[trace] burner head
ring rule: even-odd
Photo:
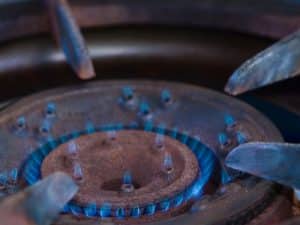
[[[77,197],[65,207],[55,225],[94,225],[109,221],[116,224],[140,224],[148,222],[159,225],[170,224],[181,225],[207,224],[231,224],[240,223],[245,224],[265,210],[273,201],[278,193],[273,184],[226,168],[224,164],[224,157],[237,145],[251,141],[282,141],[281,135],[269,120],[249,106],[235,99],[200,87],[166,82],[151,81],[102,81],[76,87],[64,88],[46,92],[26,98],[10,106],[0,114],[0,179],[0,193],[5,194],[14,192],[18,188],[33,184],[45,176],[57,170],[62,170],[73,176],[81,187]],[[282,199],[274,205],[282,205]],[[191,208],[193,213],[188,213]]]
[[[98,132],[81,136],[59,146],[46,157],[42,164],[42,176],[44,177],[57,171],[63,171],[67,173],[77,180],[80,188],[79,192],[74,200],[78,205],[87,206],[91,203],[94,203],[98,212],[106,204],[110,204],[110,216],[115,217],[127,217],[134,216],[134,209],[138,207],[142,214],[148,205],[153,204],[158,208],[160,203],[164,201],[168,201],[188,188],[196,179],[199,173],[198,162],[195,156],[189,148],[185,145],[176,140],[163,135],[163,146],[157,146],[156,140],[158,136],[154,133],[136,130],[124,130],[115,132],[112,139],[110,132]],[[120,209],[123,211],[124,215],[118,215]],[[180,210],[179,206],[176,210]]]

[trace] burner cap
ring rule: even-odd
[[[138,206],[142,209],[151,203],[154,204],[170,199],[174,196],[184,191],[197,178],[198,172],[198,162],[195,156],[187,146],[172,138],[163,135],[163,148],[156,146],[156,134],[149,132],[134,130],[123,130],[116,132],[114,139],[111,139],[109,132],[98,132],[81,136],[59,146],[46,157],[42,164],[42,176],[46,176],[56,171],[64,171],[77,179],[80,188],[75,200],[76,203],[83,206],[93,203],[99,206],[106,204],[110,204],[112,211],[120,208],[130,212],[134,208]]]

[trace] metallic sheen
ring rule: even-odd
[[[63,50],[68,62],[76,73],[81,79],[89,79],[94,77],[95,73],[93,65],[87,48],[83,37],[78,26],[75,21],[74,17],[72,15],[71,10],[66,0],[44,0],[47,6],[51,21],[54,32],[57,40]]]
[[[231,94],[236,95],[254,89],[268,85],[283,80],[294,77],[299,75],[300,69],[300,31],[299,31],[291,35],[278,42],[245,62],[242,66],[237,69],[230,78],[225,88],[225,91]]]
[[[228,167],[245,172],[249,173],[256,176],[264,178],[268,180],[274,181],[278,183],[298,189],[300,188],[300,167],[299,163],[300,159],[300,146],[296,144],[278,143],[272,143],[254,142],[252,143],[244,144],[237,147],[232,151],[228,155],[225,161],[225,163]]]

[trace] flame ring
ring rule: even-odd
[[[203,193],[203,189],[210,179],[214,171],[217,161],[213,151],[208,148],[198,139],[179,132],[176,129],[170,130],[160,127],[155,127],[149,122],[140,127],[135,124],[124,126],[120,124],[107,125],[98,127],[89,127],[82,131],[74,132],[61,136],[57,140],[50,139],[44,144],[38,148],[30,155],[25,164],[23,172],[23,176],[29,185],[31,185],[37,182],[41,179],[41,165],[46,156],[58,146],[82,135],[98,132],[117,131],[127,129],[143,130],[148,132],[152,132],[168,136],[175,139],[188,146],[188,147],[195,155],[198,161],[200,171],[195,181],[187,188],[179,194],[171,198],[163,200],[159,202],[150,202],[147,206],[142,208],[136,207],[132,208],[129,212],[125,212],[125,209],[119,208],[113,211],[109,207],[109,203],[99,207],[93,205],[81,206],[73,202],[68,203],[64,208],[63,213],[70,213],[76,216],[97,217],[105,218],[108,217],[113,217],[121,219],[125,217],[130,217],[137,218],[143,215],[153,216],[157,211],[164,212],[171,210],[170,209],[175,208],[192,199],[199,199]]]

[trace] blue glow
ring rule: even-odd
[[[145,214],[149,216],[154,215],[154,214],[156,211],[156,205],[154,204],[151,204],[147,205],[147,206],[145,210],[146,211]]]
[[[170,208],[170,201],[169,200],[165,200],[160,203],[160,208],[162,212],[167,212]]]
[[[82,210],[80,206],[74,204],[70,204],[69,207],[70,210],[72,214],[76,216],[80,216],[82,214]]]
[[[226,134],[224,133],[220,133],[218,136],[218,140],[221,145],[226,145],[228,141],[228,138]]]
[[[171,135],[170,136],[175,139],[177,139],[178,132],[178,128],[174,127],[176,128],[173,128],[172,132],[171,130]]]
[[[40,147],[40,151],[43,155],[44,157],[48,155],[49,151],[49,150],[46,145],[44,145]]]
[[[142,212],[140,208],[141,207],[135,206],[137,207],[132,208],[131,212],[131,216],[135,218],[137,218],[141,216]]]
[[[226,184],[227,184],[232,181],[232,179],[230,175],[224,170],[222,170],[221,173],[221,181],[223,185]]]
[[[192,198],[197,199],[201,197],[204,188],[213,173],[215,164],[215,157],[212,151],[201,143],[199,137],[191,137],[186,133],[180,133],[176,128],[172,130],[167,130],[163,124],[155,128],[151,122],[146,122],[143,127],[136,128],[155,133],[159,139],[165,135],[175,138],[188,146],[194,153],[197,157],[201,173],[197,179],[184,191],[171,198],[172,199],[150,204],[143,209],[137,206],[131,209],[127,212],[123,207],[113,211],[109,204],[104,204],[98,209],[94,203],[85,207],[76,206],[75,203],[65,208],[65,210],[75,215],[80,215],[91,217],[95,215],[103,218],[108,217],[114,217],[123,218],[128,216],[137,217],[144,215],[151,215],[155,214],[157,209],[163,212],[169,210],[173,207],[177,207]],[[59,145],[73,139],[74,137],[73,133],[63,135],[56,140],[50,139],[35,151],[31,155],[25,165],[23,174],[25,179],[29,184],[33,184],[41,178],[40,170],[42,162],[49,153]],[[78,136],[83,135],[93,130],[93,132],[103,131],[107,132],[122,129],[131,129],[131,127],[120,124],[109,124],[107,125],[98,127],[77,132]],[[165,168],[170,168],[174,166],[172,157],[170,154],[166,153],[163,159],[162,166]],[[78,165],[74,164],[73,172],[75,177],[82,178],[82,170],[78,162]],[[129,171],[124,173],[123,180],[124,184],[132,184],[132,176]],[[76,149],[75,148],[71,141],[69,145],[71,152]]]
[[[224,117],[226,126],[230,127],[234,126],[235,122],[235,119],[230,115],[225,115],[225,119]]]
[[[130,171],[126,171],[123,176],[123,184],[132,184],[132,176]]]
[[[183,132],[181,135],[181,143],[186,144],[188,139],[189,139],[188,133],[187,132]]]
[[[92,134],[91,133],[95,132],[95,128],[92,122],[90,121],[89,120],[86,124],[86,130],[88,134]]]
[[[111,124],[105,124],[107,125],[102,125],[100,129],[100,131],[110,131],[114,129],[114,130],[118,130],[115,128],[118,128],[113,126],[115,125]],[[93,132],[97,131],[96,130],[95,127]]]
[[[183,203],[184,199],[184,198],[183,194],[179,194],[181,195],[176,196],[174,200],[174,207],[178,207],[179,206]]]
[[[238,143],[241,144],[246,143],[247,139],[244,133],[241,132],[237,132],[236,136],[237,140]]]
[[[97,214],[97,208],[95,203],[93,203],[89,204],[86,208],[85,206],[84,211],[85,216],[90,217],[95,217]]]
[[[40,132],[45,133],[43,134],[48,133],[49,133],[51,129],[51,124],[49,120],[45,119],[45,121],[44,119],[40,127]]]
[[[150,107],[146,102],[142,102],[140,105],[139,110],[140,114],[143,115],[148,115],[150,112]]]
[[[111,131],[118,131],[124,129],[124,125],[121,123],[115,123],[117,124],[112,124],[110,128]]]
[[[145,122],[144,126],[144,130],[149,132],[152,131],[153,127],[153,126],[152,122],[148,121],[146,122]]]
[[[50,116],[55,114],[56,110],[56,105],[53,103],[51,102],[47,104],[46,111],[47,115],[49,115]]]
[[[60,141],[63,143],[67,142],[70,138],[71,137],[73,137],[66,134],[61,136],[60,137]]]
[[[127,86],[125,86],[124,88],[123,86],[122,93],[122,94],[125,100],[129,100],[133,98],[134,92],[133,94],[133,89],[131,87]]]
[[[6,171],[5,171],[1,173],[0,174],[0,184],[2,185],[6,185],[8,180],[8,175]]]
[[[30,172],[28,168],[26,168],[24,173],[24,177],[26,180],[30,185],[34,184],[38,180],[36,176]]]
[[[18,178],[18,170],[19,169],[15,168],[11,170],[9,175],[11,180],[14,182],[16,182]]]
[[[192,141],[191,140],[191,144],[190,147],[192,151],[195,151],[197,148],[200,142],[200,137],[194,137]]]
[[[62,212],[63,213],[68,213],[70,210],[69,205],[67,204],[63,207]]]
[[[33,154],[32,157],[32,162],[36,164],[38,166],[40,166],[42,164],[43,158],[40,154]]]
[[[26,120],[24,116],[22,116],[18,118],[17,121],[17,125],[19,129],[21,129],[25,128],[26,124]]]
[[[119,208],[117,209],[116,210],[116,217],[119,219],[123,219],[125,216],[126,215],[125,210],[124,208]]]
[[[101,207],[99,213],[101,218],[105,218],[110,217],[111,213],[111,205],[107,203],[104,203]]]
[[[135,121],[131,122],[129,125],[129,129],[138,129],[139,126],[137,122]]]
[[[47,138],[47,144],[45,144],[50,146],[49,152],[52,148],[53,149],[57,147],[57,143],[56,142],[50,134]]]
[[[167,103],[170,102],[171,98],[171,93],[167,90],[163,90],[161,93],[161,100],[163,103]]]
[[[163,135],[164,135],[166,131],[166,127],[165,129],[166,125],[165,124],[161,124],[157,126],[159,127],[156,128],[156,133]]]
[[[72,138],[74,139],[80,136],[80,132],[78,131],[73,131],[71,134]]]

